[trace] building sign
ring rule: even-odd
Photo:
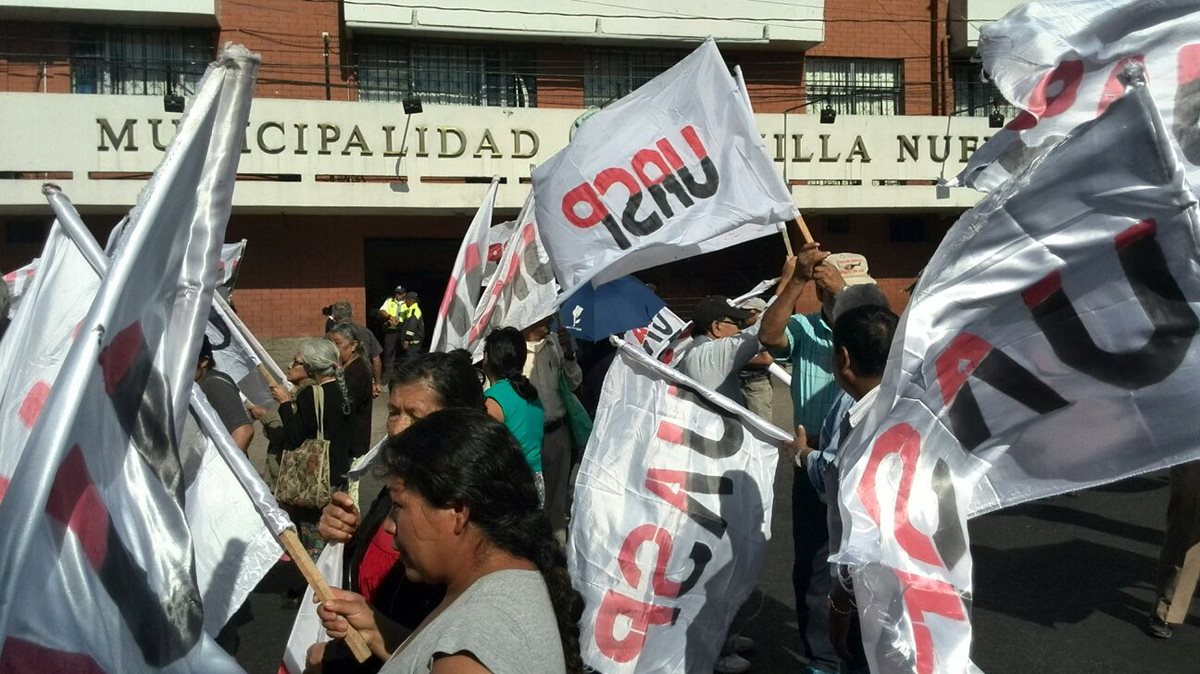
[[[531,169],[567,144],[578,110],[426,105],[424,112],[407,118],[398,104],[263,98],[254,101],[240,165],[235,207],[270,212],[300,212],[310,210],[473,210],[494,175],[502,178],[496,208],[518,210],[528,191]],[[978,194],[958,189],[950,199],[935,198],[932,182],[954,174],[990,135],[986,119],[902,116],[839,116],[834,124],[822,125],[815,115],[758,114],[755,121],[771,156],[790,185],[800,209],[964,208],[976,202]],[[0,118],[7,120],[0,132],[0,204],[22,208],[43,206],[39,180],[54,179],[82,206],[127,207],[134,202],[145,176],[157,166],[175,131],[179,116],[163,113],[161,97],[132,96],[0,93]],[[55,120],[52,132],[29,133],[46,127],[45,120]]]

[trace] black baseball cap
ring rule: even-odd
[[[700,335],[707,332],[712,322],[728,319],[740,323],[744,322],[752,315],[752,311],[732,306],[727,297],[719,295],[711,295],[702,299],[695,307],[692,314],[693,329],[698,330]]]

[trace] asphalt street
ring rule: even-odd
[[[1161,543],[1168,492],[1166,474],[1151,474],[1102,487],[1009,508],[971,521],[970,534],[975,570],[973,660],[985,672],[1200,673],[1200,602],[1193,603],[1187,622],[1167,641],[1152,639],[1142,631],[1152,603],[1156,557]],[[748,607],[743,633],[757,641],[750,658],[755,672],[800,672],[805,667],[797,633],[790,573],[792,558],[790,499],[793,469],[781,464],[775,484],[775,509],[766,568]],[[281,594],[286,585],[301,583],[291,565],[278,565],[251,595],[240,630],[239,662],[252,674],[275,674],[295,611],[281,607]],[[786,428],[790,413],[785,391],[777,387],[775,421]],[[381,429],[385,412],[382,398],[375,403],[375,426]],[[364,500],[375,494],[379,486],[363,485]],[[263,448],[256,443],[251,456],[260,464]]]

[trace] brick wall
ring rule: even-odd
[[[37,24],[0,21],[0,91],[66,93],[70,91],[70,70],[68,61],[70,32],[65,24]]]
[[[325,73],[322,32],[330,33],[330,76],[332,100],[357,100],[357,91],[342,69],[343,54],[351,51],[340,29],[339,2],[304,2],[297,0],[238,0],[218,3],[220,29],[216,45],[222,45],[228,41],[242,44],[262,56],[256,95],[276,98],[325,99]]]
[[[937,3],[937,20],[936,25],[937,43],[944,56],[947,48],[946,20],[947,2],[943,0],[825,0],[825,42],[807,52],[807,56],[902,59],[905,85],[905,113],[916,115],[944,114],[948,109],[945,104],[936,107],[935,101],[948,101],[952,99],[948,58],[939,58],[939,66],[935,69],[930,59],[930,22],[932,18],[930,2]]]

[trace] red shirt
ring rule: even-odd
[[[358,578],[359,590],[369,603],[374,603],[373,597],[380,584],[400,558],[400,554],[393,545],[393,538],[381,524],[370,541],[359,567]]]

